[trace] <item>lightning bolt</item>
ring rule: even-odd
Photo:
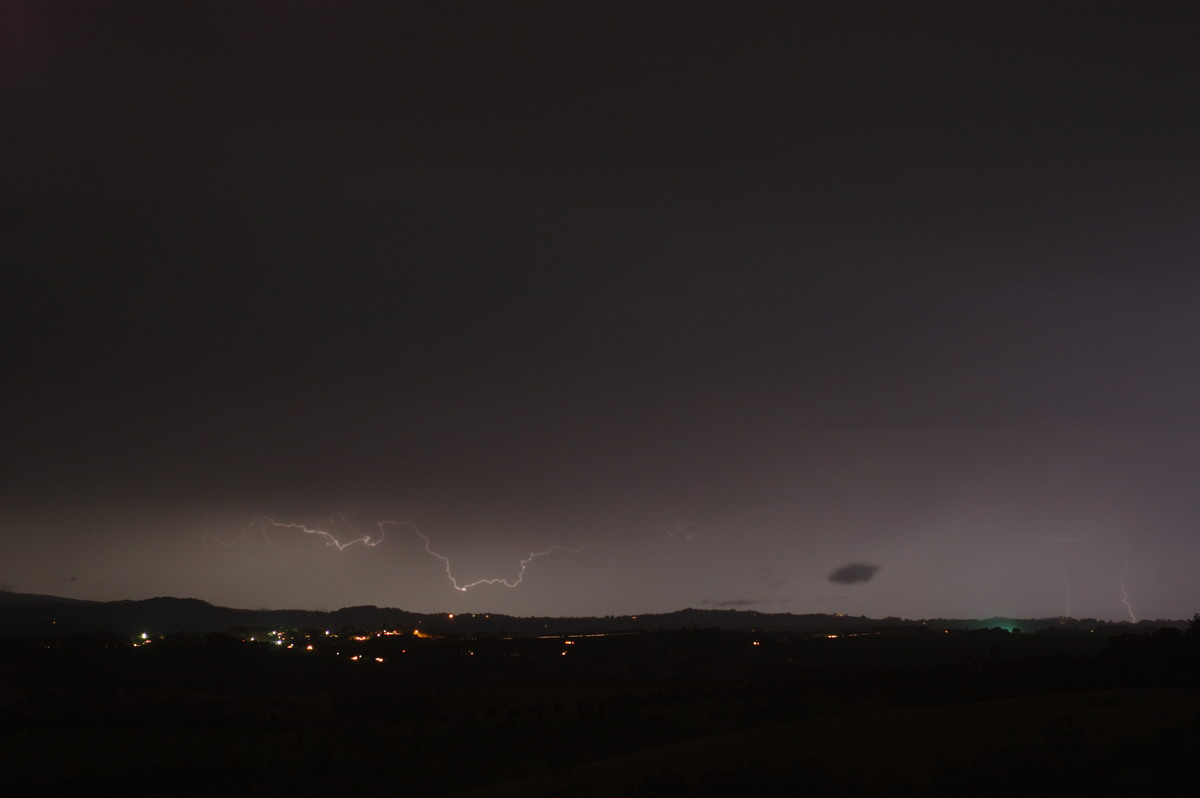
[[[577,553],[595,545],[591,543],[587,543],[575,548],[556,545],[540,551],[531,552],[519,561],[519,567],[515,576],[511,578],[498,577],[481,579],[466,583],[460,583],[454,575],[450,558],[433,549],[431,539],[410,521],[384,521],[379,523],[380,530],[385,526],[406,526],[423,541],[425,550],[431,556],[443,562],[447,578],[454,589],[464,593],[475,587],[483,585],[500,585],[510,588],[515,588],[522,583],[528,566],[535,560],[556,552]]]
[[[340,537],[320,527],[311,527],[302,523],[280,522],[266,515],[257,515],[247,526],[238,537],[231,541],[225,541],[211,533],[206,533],[206,537],[210,537],[225,546],[232,546],[242,542],[252,530],[257,529],[266,543],[281,552],[300,550],[295,548],[286,548],[278,543],[269,530],[293,530],[322,539],[325,545],[341,551],[356,544],[362,544],[367,547],[375,547],[384,540],[383,524],[378,525],[378,536],[360,532],[341,514],[330,521],[339,523],[353,533],[352,537]]]
[[[1064,600],[1066,607],[1066,617],[1073,617],[1071,604],[1072,586],[1067,574],[1063,557],[1060,550],[1059,558],[1060,573],[1065,589]],[[1040,540],[1061,544],[1078,544],[1088,537],[1088,532],[1073,537],[1057,533],[1047,536],[1034,535]]]
[[[205,534],[224,546],[234,546],[244,541],[253,532],[257,531],[268,545],[281,552],[300,551],[295,547],[286,547],[278,542],[279,530],[289,530],[318,538],[327,546],[341,551],[358,544],[372,548],[377,546],[386,538],[386,527],[406,528],[422,541],[426,553],[442,562],[446,576],[454,590],[465,593],[478,586],[493,585],[515,588],[521,584],[531,563],[539,558],[556,553],[577,553],[599,544],[591,542],[575,547],[557,545],[541,550],[531,552],[519,560],[515,575],[479,579],[464,583],[455,576],[451,558],[434,549],[432,540],[411,521],[384,520],[374,524],[375,532],[361,532],[343,514],[330,519],[329,525],[348,530],[348,535],[335,534],[326,528],[299,523],[278,521],[268,515],[257,515],[236,539],[226,541],[211,533]]]
[[[1133,623],[1137,623],[1137,619],[1130,602],[1126,582],[1129,570],[1129,562],[1127,558],[1125,564],[1119,584],[1122,595],[1122,602],[1126,608],[1130,619]]]
[[[279,522],[267,516],[259,516],[259,522],[262,527],[265,537],[270,541],[270,537],[266,530],[268,525],[274,528],[298,530],[306,534],[315,536],[323,540],[326,546],[335,548],[341,551],[353,545],[360,543],[367,547],[374,547],[380,544],[384,538],[383,527],[379,526],[379,537],[373,537],[369,534],[360,533],[343,516],[339,520],[357,536],[344,540],[340,539],[331,533],[318,527],[310,527],[304,524]]]
[[[1069,618],[1072,617],[1071,599],[1072,591],[1072,587],[1066,572],[1065,567],[1060,564],[1060,570],[1065,588],[1065,595],[1066,613],[1065,617]]]
[[[706,528],[698,529],[696,524],[685,522],[680,522],[673,525],[664,525],[663,530],[664,534],[673,539],[681,539],[686,541],[690,541],[698,539],[711,539],[715,537],[714,533]]]
[[[1071,537],[1060,534],[1055,534],[1048,536],[1037,536],[1039,539],[1058,543],[1079,543],[1088,537],[1088,533],[1085,533],[1074,537]]]

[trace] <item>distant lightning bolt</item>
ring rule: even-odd
[[[383,528],[379,525],[379,537],[373,537],[369,534],[360,533],[342,516],[340,520],[349,529],[358,536],[343,541],[326,530],[316,527],[309,527],[303,524],[278,522],[267,516],[258,516],[264,532],[270,543],[269,536],[266,532],[267,525],[277,528],[297,530],[309,535],[315,535],[324,541],[326,546],[333,547],[341,551],[353,545],[360,543],[368,547],[376,547],[384,538]]]
[[[509,588],[514,588],[521,584],[529,564],[536,559],[556,552],[577,553],[593,545],[589,543],[573,548],[556,545],[541,551],[532,552],[519,561],[519,568],[515,577],[511,578],[498,577],[481,579],[461,585],[454,575],[450,558],[433,549],[431,540],[414,523],[407,521],[384,521],[379,524],[380,528],[386,525],[397,526],[406,526],[424,542],[425,552],[443,562],[446,575],[454,589],[460,592],[466,592],[475,587],[482,585],[502,585]]]
[[[1066,612],[1065,617],[1070,618],[1072,617],[1071,600],[1072,588],[1064,566],[1060,565],[1060,570],[1065,588],[1065,594]]]
[[[682,539],[686,541],[690,541],[698,539],[710,539],[716,536],[708,528],[698,529],[696,524],[685,522],[680,522],[673,525],[664,525],[663,530],[664,534],[674,539]]]
[[[344,516],[338,516],[337,521],[351,531],[355,536],[343,539],[324,529],[317,527],[310,527],[304,524],[278,521],[266,515],[257,515],[236,539],[227,542],[210,533],[205,534],[223,545],[232,546],[243,541],[251,530],[257,529],[267,544],[281,551],[296,550],[283,547],[272,536],[270,530],[288,529],[319,537],[327,546],[335,548],[341,551],[356,544],[362,544],[368,547],[376,547],[384,538],[383,525],[377,525],[379,533],[377,537],[361,532],[354,528]]]
[[[1066,607],[1066,617],[1073,617],[1071,604],[1072,586],[1067,574],[1061,553],[1059,559],[1060,573],[1065,589],[1064,599]],[[1072,537],[1057,533],[1047,536],[1034,536],[1038,539],[1060,544],[1078,544],[1088,537],[1088,532]]]
[[[527,570],[534,560],[557,552],[577,553],[597,544],[591,542],[575,547],[557,545],[541,550],[532,552],[518,561],[518,567],[515,576],[485,578],[463,583],[454,574],[451,558],[434,549],[431,539],[410,521],[385,520],[375,523],[376,533],[365,533],[359,530],[342,514],[332,519],[329,523],[349,530],[350,535],[337,535],[325,528],[298,523],[278,521],[266,515],[259,515],[252,520],[237,538],[226,542],[210,532],[207,536],[226,546],[232,546],[244,541],[250,532],[257,530],[268,545],[282,552],[296,551],[296,548],[286,548],[277,541],[278,534],[271,534],[280,530],[289,530],[317,537],[327,546],[342,551],[357,544],[367,547],[376,547],[384,540],[386,527],[406,527],[423,542],[426,553],[442,562],[447,579],[456,591],[465,592],[482,585],[499,585],[513,589],[522,583]]]
[[[1125,606],[1128,612],[1130,619],[1133,623],[1137,623],[1137,619],[1130,603],[1126,582],[1129,570],[1129,562],[1127,558],[1124,569],[1119,583],[1122,595],[1122,602]]]
[[[1056,533],[1048,536],[1036,536],[1038,539],[1058,543],[1079,543],[1088,537],[1087,533],[1082,534],[1074,537],[1071,537]]]

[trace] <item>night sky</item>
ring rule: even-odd
[[[0,585],[9,590],[103,600],[187,595],[227,606],[329,609],[365,603],[427,611],[600,616],[698,607],[930,617],[1184,618],[1200,610],[1200,14],[1194,2],[340,2],[25,2],[0,9],[1,415]]]

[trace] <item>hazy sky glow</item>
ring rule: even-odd
[[[602,2],[6,4],[3,14],[3,210],[4,470],[0,478],[0,583],[12,590],[95,599],[192,596],[228,606],[325,608],[371,603],[423,611],[566,615],[650,612],[700,606],[918,617],[1189,617],[1200,608],[1200,263],[1200,51],[1193,3]]]

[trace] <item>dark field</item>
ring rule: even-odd
[[[837,638],[699,630],[572,638],[440,639],[324,631],[166,636],[139,646],[115,637],[10,638],[0,641],[0,791],[7,795],[84,794],[115,789],[126,795],[298,794],[415,795],[846,795],[1159,794],[1192,778],[1200,736],[1200,637],[1194,629],[1110,637],[1079,631],[1016,633],[994,630],[944,633],[911,627]]]

